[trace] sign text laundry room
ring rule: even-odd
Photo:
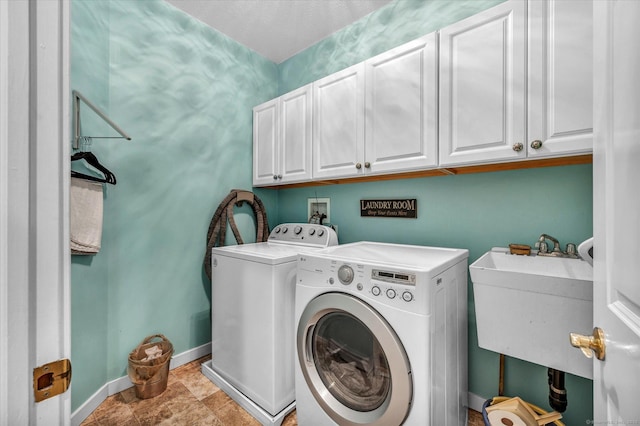
[[[360,200],[361,217],[383,217],[406,218],[417,218],[417,199],[394,199],[392,200]]]

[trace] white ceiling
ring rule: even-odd
[[[333,33],[385,5],[392,0],[165,0],[169,3],[276,63],[280,63]]]

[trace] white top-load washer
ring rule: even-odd
[[[263,424],[280,424],[285,415],[295,408],[294,371],[295,346],[294,325],[294,315],[296,264],[298,254],[332,246],[338,244],[336,232],[327,226],[299,223],[287,223],[274,227],[266,242],[212,248],[212,306],[211,310],[212,326],[212,361],[203,364],[202,372]]]
[[[301,254],[298,261],[295,312],[297,324],[296,405],[298,423],[302,426],[353,425],[385,425],[456,426],[465,425],[467,420],[467,274],[468,250],[367,242],[358,242]]]

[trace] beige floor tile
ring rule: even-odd
[[[260,423],[249,414],[226,394],[211,382],[201,373],[200,364],[211,358],[209,356],[174,369],[169,374],[167,388],[162,394],[154,398],[140,399],[136,397],[134,386],[108,398],[83,422],[81,426],[116,426],[127,425],[154,426],[158,425],[177,426],[185,425],[192,426],[260,426]],[[481,414],[470,409],[468,426],[485,426]],[[295,411],[284,418],[282,426],[297,426],[297,417]]]

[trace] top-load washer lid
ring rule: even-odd
[[[211,248],[212,256],[225,256],[272,265],[295,261],[299,253],[311,250],[317,250],[338,244],[337,236],[334,230],[327,226],[303,223],[287,223],[276,226],[271,232],[267,242],[263,242]]]
[[[362,241],[323,249],[313,252],[313,256],[326,258],[337,259],[344,262],[359,262],[371,264],[385,265],[394,268],[401,266],[412,269],[426,271],[429,277],[433,277],[441,273],[460,261],[468,258],[468,249],[460,249],[386,243]]]

